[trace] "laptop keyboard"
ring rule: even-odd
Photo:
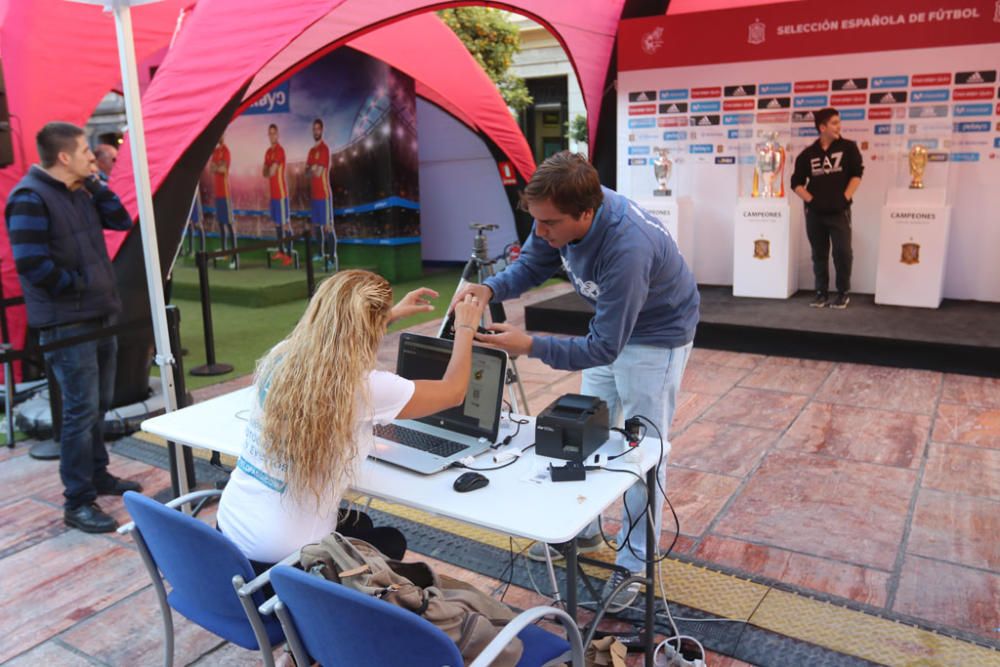
[[[469,448],[468,446],[419,431],[394,424],[374,425],[374,432],[376,436],[419,450],[427,452],[442,457],[448,457]]]

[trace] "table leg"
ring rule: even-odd
[[[576,622],[577,616],[577,582],[578,556],[576,540],[571,538],[567,547],[566,554],[567,587],[566,598],[566,606],[567,612]]]
[[[645,620],[645,667],[653,667],[653,658],[655,647],[655,581],[657,546],[659,538],[651,525],[647,531],[646,548]],[[647,520],[652,524],[651,518],[655,516],[652,505],[656,498],[656,465],[646,473],[648,508]]]

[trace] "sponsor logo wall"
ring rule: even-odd
[[[698,242],[692,263],[699,283],[732,284],[733,212],[739,196],[748,194],[756,144],[775,131],[789,152],[784,174],[786,189],[798,154],[817,138],[812,112],[831,105],[840,111],[844,137],[858,143],[867,169],[853,207],[855,263],[853,281],[856,292],[874,292],[880,215],[888,190],[909,183],[906,154],[916,142],[928,147],[930,160],[925,179],[930,187],[945,187],[953,210],[944,296],[1000,302],[1000,264],[992,257],[1000,243],[1000,189],[986,184],[1000,183],[1000,20],[1000,2],[917,1],[880,3],[874,15],[870,4],[845,0],[832,18],[828,2],[807,2],[623,22],[619,42],[619,97],[618,188],[635,199],[649,199],[655,186],[651,159],[638,163],[635,148],[667,147],[674,165],[671,187],[676,195],[693,198]],[[634,119],[626,109],[639,103],[633,96],[640,93],[660,102],[653,117],[642,118],[661,131],[634,142],[628,133]],[[652,24],[663,28],[663,49],[637,60],[627,42],[650,30]],[[700,21],[722,27],[713,34],[739,42],[703,44],[675,37],[680,29],[687,33]],[[808,245],[803,234],[799,273],[800,288],[813,285]],[[802,200],[790,193],[793,220],[802,225]],[[901,48],[932,43],[938,48]]]

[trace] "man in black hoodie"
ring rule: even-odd
[[[860,185],[864,167],[861,154],[856,143],[841,137],[841,119],[835,108],[824,108],[814,113],[814,121],[820,137],[797,156],[790,186],[805,203],[806,231],[812,250],[816,296],[809,306],[816,307],[846,308],[849,302],[850,279],[853,257],[851,246],[851,207],[853,195]],[[831,244],[836,276],[837,297],[829,301],[829,260]]]

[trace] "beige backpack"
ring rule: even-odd
[[[466,665],[472,662],[487,645],[515,615],[510,608],[465,582],[434,572],[426,563],[391,560],[366,542],[334,532],[318,543],[307,545],[301,550],[301,565],[306,571],[381,599],[418,614],[445,632],[456,644]],[[521,657],[523,646],[518,638],[509,644],[492,664],[497,667],[513,667]]]

